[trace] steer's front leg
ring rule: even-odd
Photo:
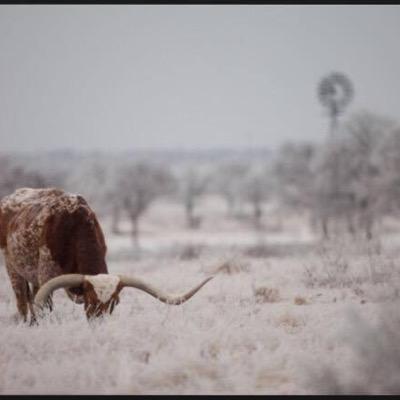
[[[15,294],[16,298],[18,312],[20,316],[25,323],[27,321],[28,313],[28,300],[29,302],[28,293],[29,288],[27,281],[16,272],[8,262],[6,262],[6,266],[7,270],[13,290]]]
[[[63,274],[62,270],[56,262],[52,258],[50,250],[45,246],[41,246],[39,249],[38,277],[38,279],[40,288],[48,281],[58,276]],[[51,293],[46,301],[45,306],[49,311],[53,311],[53,305],[52,296]]]

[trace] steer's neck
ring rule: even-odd
[[[84,224],[80,225],[76,233],[77,234],[76,247],[76,262],[78,271],[76,272],[83,274],[92,275],[102,273],[108,273],[105,259],[106,251],[106,246],[104,241],[104,237],[99,225],[96,220],[95,223]]]

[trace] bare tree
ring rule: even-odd
[[[252,217],[254,227],[258,230],[262,228],[263,204],[267,199],[271,191],[268,189],[269,183],[268,177],[266,171],[264,172],[253,172],[249,174],[249,175],[243,184],[242,191],[242,195],[245,200],[250,204],[253,210]]]
[[[381,199],[383,200],[381,204],[382,208],[381,211],[386,214],[399,216],[400,206],[400,129],[397,128],[392,130],[387,137],[380,150],[381,162],[381,174],[382,188]]]
[[[210,180],[209,174],[201,172],[193,167],[188,167],[184,172],[180,179],[180,189],[179,193],[184,205],[187,225],[191,230],[199,227],[201,223],[201,217],[195,214],[196,205],[199,199],[205,192],[208,187]]]
[[[365,232],[368,238],[372,238],[372,232],[375,221],[379,216],[379,202],[382,195],[382,169],[380,156],[379,158],[381,145],[385,142],[388,131],[392,129],[392,121],[386,118],[382,117],[366,112],[361,112],[353,116],[348,123],[347,126],[355,167],[355,172],[354,193],[356,201],[357,223],[361,229]]]
[[[155,166],[150,164],[142,163],[132,164],[121,168],[117,185],[114,190],[114,199],[122,206],[122,210],[127,214],[132,226],[131,234],[134,244],[138,246],[139,226],[139,221],[141,217],[155,199],[164,194],[171,193],[174,187],[174,179],[168,169]]]
[[[48,180],[46,176],[38,171],[24,167],[23,165],[17,162],[10,160],[10,158],[6,156],[0,156],[0,168],[1,172],[0,179],[0,198],[11,193],[16,189],[22,187],[29,187],[36,188],[48,186]]]
[[[352,116],[345,125],[340,139],[335,142],[330,142],[322,149],[320,162],[317,167],[316,186],[316,209],[320,213],[324,234],[328,236],[328,220],[344,221],[350,232],[354,233],[359,230],[363,230],[368,238],[372,237],[373,226],[379,211],[379,201],[382,196],[382,161],[379,155],[381,147],[393,125],[391,121],[387,119],[368,112],[360,112]]]
[[[280,149],[278,153],[277,158],[273,166],[273,173],[277,181],[276,188],[278,197],[283,204],[295,209],[302,208],[309,208],[311,204],[313,195],[313,165],[316,149],[311,143],[286,143]]]
[[[241,198],[240,195],[244,180],[249,171],[249,166],[247,163],[239,162],[229,162],[217,166],[214,181],[215,189],[219,195],[223,197],[227,205],[228,216],[233,217],[237,209],[238,204]]]

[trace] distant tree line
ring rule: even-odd
[[[400,128],[395,122],[387,118],[366,111],[353,114],[342,127],[335,138],[330,138],[321,144],[302,142],[287,142],[272,156],[261,161],[247,157],[222,161],[215,157],[207,163],[187,160],[183,163],[153,159],[133,160],[128,158],[86,157],[65,161],[57,166],[55,161],[34,166],[17,157],[9,155],[0,155],[0,197],[5,196],[19,187],[41,187],[54,186],[81,193],[93,206],[99,214],[111,216],[112,231],[121,234],[120,221],[124,219],[130,221],[132,240],[137,243],[140,219],[149,209],[153,202],[162,197],[168,197],[180,201],[188,229],[200,229],[202,224],[201,200],[207,194],[217,195],[226,202],[226,217],[250,222],[256,230],[264,229],[266,203],[273,203],[283,210],[309,213],[311,224],[327,238],[343,229],[353,233],[362,232],[369,238],[373,236],[376,225],[384,215],[398,215],[400,208]]]

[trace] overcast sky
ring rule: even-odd
[[[254,146],[276,147],[285,140],[320,140],[327,132],[327,119],[316,97],[316,86],[323,76],[333,71],[342,71],[354,82],[355,97],[347,112],[366,109],[400,120],[400,6],[292,5],[210,5],[204,6],[140,5],[0,5],[0,150],[109,149],[176,148],[181,149]]]

